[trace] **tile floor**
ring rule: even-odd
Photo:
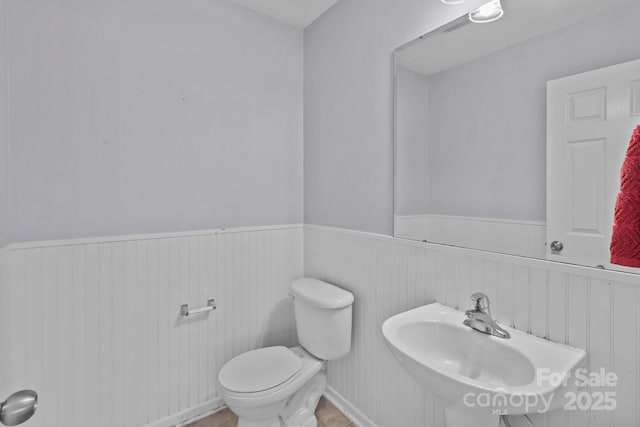
[[[331,403],[322,396],[318,405],[316,412],[316,416],[318,420],[318,427],[352,427],[355,425]],[[237,416],[228,409],[224,409],[210,416],[190,424],[186,427],[237,427]]]

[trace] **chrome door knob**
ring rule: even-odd
[[[553,253],[557,253],[562,251],[563,249],[563,243],[559,241],[553,241],[550,246],[551,249]]]
[[[9,426],[14,426],[23,423],[33,416],[37,408],[38,398],[37,393],[31,390],[24,390],[11,394],[5,401],[0,404],[0,423]]]

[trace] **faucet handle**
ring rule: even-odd
[[[476,292],[471,295],[471,299],[474,304],[474,309],[477,311],[489,312],[490,308],[490,302],[489,297],[485,294],[481,292]]]

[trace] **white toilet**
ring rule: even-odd
[[[223,366],[218,377],[221,388],[221,396],[230,409],[239,416],[238,427],[317,427],[315,409],[326,388],[326,376],[323,370],[323,361],[341,358],[350,352],[351,340],[353,295],[347,291],[325,282],[310,278],[302,278],[293,282],[292,290],[298,339],[302,347],[268,347],[247,352],[233,358]]]

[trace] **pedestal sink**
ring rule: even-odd
[[[565,404],[565,392],[577,391],[574,371],[586,365],[586,351],[550,342],[510,328],[511,339],[506,339],[481,333],[463,325],[465,313],[434,303],[392,316],[382,324],[383,335],[390,349],[406,371],[417,381],[445,404],[446,427],[499,427],[499,415],[507,414],[513,415],[542,412],[560,408]]]

